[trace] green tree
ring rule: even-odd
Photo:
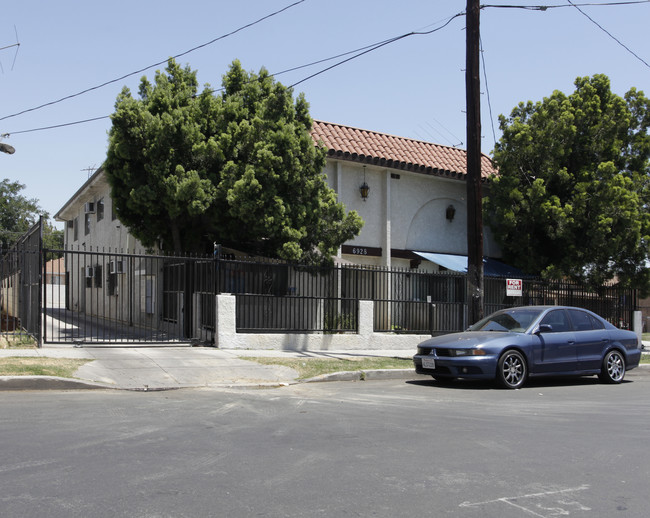
[[[611,92],[609,79],[604,75],[575,79],[575,93],[567,96],[558,90],[540,102],[519,103],[508,118],[500,116],[500,125],[503,135],[495,147],[494,158],[500,174],[492,179],[485,205],[485,218],[503,249],[505,259],[527,271],[552,278],[569,277],[597,286],[616,276],[625,285],[647,289],[650,285],[650,277],[647,265],[650,239],[650,191],[649,176],[650,138],[647,131],[650,124],[650,103],[642,92],[632,89],[623,98]]]
[[[58,229],[51,223],[47,220],[43,220],[43,224],[42,235],[43,247],[50,250],[63,250],[64,246],[64,230]],[[46,259],[48,260],[55,259],[64,255],[60,252],[48,252]]]
[[[165,72],[157,72],[154,85],[142,78],[138,99],[134,99],[127,88],[117,98],[105,168],[119,218],[145,246],[154,246],[161,239],[177,251],[206,251],[214,242],[293,261],[316,262],[327,261],[342,243],[358,234],[363,223],[355,211],[347,213],[324,177],[325,150],[315,147],[310,135],[312,121],[303,94],[294,99],[292,90],[277,82],[263,69],[257,74],[245,72],[236,60],[223,78],[223,91],[216,95],[207,84],[199,95],[196,73],[170,60]]]
[[[29,199],[19,193],[26,187],[17,181],[12,182],[8,179],[4,179],[0,184],[0,246],[4,251],[14,245],[16,241],[34,225],[38,220],[40,214],[47,216],[38,205],[38,201],[34,199]]]

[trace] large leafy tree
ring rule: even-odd
[[[4,250],[8,249],[38,221],[40,214],[44,214],[36,199],[28,199],[20,193],[26,186],[16,181],[13,182],[8,179],[4,179],[0,184],[0,247]]]
[[[155,85],[142,78],[138,100],[125,88],[117,99],[105,168],[119,218],[145,246],[153,246],[161,240],[179,251],[204,251],[215,242],[293,261],[316,262],[327,261],[342,243],[358,234],[363,223],[356,212],[347,213],[324,177],[325,151],[314,146],[310,133],[312,123],[305,98],[301,94],[294,100],[292,90],[277,82],[263,69],[257,74],[245,72],[236,60],[223,78],[222,92],[216,95],[207,84],[199,95],[196,73],[170,60],[165,72],[156,72]]]
[[[596,285],[617,277],[623,284],[648,289],[649,283],[648,258],[650,238],[650,191],[649,176],[650,138],[647,133],[650,122],[650,103],[642,92],[632,89],[623,98],[611,92],[609,79],[605,75],[577,78],[575,92],[569,95],[556,91],[540,102],[519,103],[508,118],[500,116],[500,126],[503,134],[494,151],[494,159],[500,174],[492,180],[485,206],[487,220],[503,249],[505,259],[529,272],[553,278],[568,277]]]

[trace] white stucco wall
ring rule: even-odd
[[[388,266],[409,265],[403,261],[388,258],[390,249],[427,251],[463,255],[467,255],[467,224],[466,185],[464,181],[367,165],[365,169],[365,180],[371,189],[368,199],[363,202],[358,188],[364,181],[364,168],[362,164],[339,160],[329,159],[325,169],[329,185],[337,191],[339,201],[345,205],[347,210],[357,210],[365,223],[360,235],[345,244],[355,246],[382,247],[382,257],[363,257],[362,263]],[[484,227],[484,254],[496,258],[501,255],[489,229]],[[451,204],[456,210],[452,221],[446,220],[446,210]]]
[[[359,301],[359,333],[329,334],[270,334],[236,333],[236,296],[227,294],[217,295],[216,310],[217,331],[215,338],[215,346],[224,349],[245,349],[312,351],[373,350],[407,350],[415,352],[418,344],[422,341],[428,339],[430,335],[414,335],[373,332],[373,319],[374,303],[370,301]]]

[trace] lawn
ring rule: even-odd
[[[288,367],[296,370],[299,374],[299,379],[306,379],[329,373],[348,371],[357,371],[381,369],[414,369],[413,361],[409,359],[390,357],[364,357],[351,359],[319,358],[310,357],[304,358],[247,357],[244,359],[267,365],[279,365]]]
[[[0,376],[53,376],[67,378],[71,378],[76,370],[81,366],[91,360],[81,359],[76,359],[33,357],[9,357],[5,358],[0,358]]]

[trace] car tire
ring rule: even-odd
[[[621,383],[625,375],[625,359],[622,353],[617,350],[612,350],[606,354],[603,360],[599,377],[604,383],[614,384]]]
[[[508,350],[502,354],[498,361],[497,372],[497,381],[500,386],[507,389],[518,389],[525,383],[528,373],[526,361],[523,355],[518,350]]]

